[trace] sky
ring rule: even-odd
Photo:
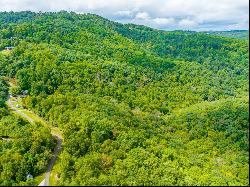
[[[42,11],[43,12],[54,12],[63,10],[72,11],[79,13],[94,13],[114,21],[125,23],[132,23],[149,26],[155,28],[165,30],[194,30],[198,31],[219,30],[248,30],[249,26],[249,0],[0,0],[0,11],[24,11],[28,10],[36,12]]]

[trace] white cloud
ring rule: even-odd
[[[198,23],[196,21],[188,19],[181,19],[183,20],[179,21],[179,25],[182,27],[187,28],[192,28],[198,25]]]
[[[249,0],[170,0],[0,0],[0,11],[20,11],[24,10],[39,11],[56,11],[63,10],[80,12],[84,13],[88,12],[97,14],[116,21],[129,22],[144,24],[158,28],[165,29],[194,29],[198,30],[203,28],[210,29],[229,29],[227,28],[247,29],[249,24]]]
[[[132,11],[126,10],[121,10],[123,11],[119,11],[114,14],[120,16],[131,17],[132,15]]]
[[[175,23],[175,19],[173,18],[156,18],[152,20],[156,23],[156,24],[165,26],[174,24]]]
[[[150,19],[150,17],[148,13],[146,12],[140,12],[136,14],[135,18],[138,19],[146,20]]]

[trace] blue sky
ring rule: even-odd
[[[166,30],[175,30],[179,29],[188,30],[195,30],[199,31],[204,30],[236,30],[248,29],[249,25],[249,0],[0,0],[0,11],[19,11],[28,10],[37,12],[40,11],[44,12],[47,11],[59,11],[61,10],[72,11],[80,13],[94,13],[109,19],[123,23],[132,23],[146,25],[155,28]]]

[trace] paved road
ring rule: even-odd
[[[55,163],[57,157],[60,152],[62,143],[62,139],[58,136],[57,135],[53,135],[57,140],[57,145],[54,151],[53,156],[50,162],[47,170],[45,174],[45,179],[38,185],[41,186],[49,186],[49,180],[51,171]]]
[[[57,140],[57,145],[53,153],[53,154],[52,158],[49,163],[48,168],[45,174],[45,179],[37,186],[49,186],[49,180],[51,171],[60,152],[62,144],[62,139],[60,135],[58,134],[52,133],[52,134]],[[26,113],[21,112],[25,110],[25,109],[18,108],[15,106],[13,104],[9,95],[7,103],[9,107],[10,108],[15,112],[22,116],[22,117],[26,119],[30,122],[32,123],[35,121],[30,117],[25,114]]]
[[[57,140],[57,145],[54,151],[53,156],[50,162],[47,170],[45,174],[45,179],[38,185],[41,186],[49,186],[49,180],[51,171],[55,163],[57,157],[60,152],[62,143],[62,139],[59,136],[53,135]]]

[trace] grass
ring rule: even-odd
[[[17,82],[15,78],[9,78],[9,83],[11,87],[17,87],[18,86]]]
[[[58,157],[51,171],[49,182],[50,184],[48,185],[53,186],[58,186],[56,177],[60,161],[59,162],[60,158],[61,157]]]
[[[58,128],[54,127],[51,126],[53,125],[49,125],[48,122],[43,119],[37,115],[32,112],[25,109],[22,109],[22,113],[26,114],[27,116],[31,118],[36,122],[40,123],[46,127],[50,129],[51,129],[52,134],[57,134],[61,136],[62,138],[62,133]]]
[[[45,173],[41,174],[41,175],[34,177],[33,181],[34,179],[34,185],[38,186],[44,179],[45,177]]]
[[[17,104],[21,106],[22,104],[22,100],[21,102],[20,98],[16,100],[13,98],[10,99],[14,106],[18,105]]]
[[[11,51],[9,50],[3,50],[1,51],[0,52],[0,53],[7,56],[11,55]]]
[[[17,185],[22,186],[37,186],[43,181],[45,177],[45,173],[44,173],[42,174],[41,174],[37,176],[32,179],[30,179],[26,181],[22,182]],[[16,186],[15,184],[14,186]]]

